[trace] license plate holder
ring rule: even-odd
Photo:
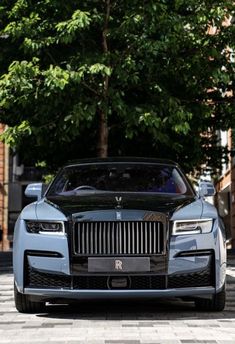
[[[88,260],[88,272],[107,272],[111,273],[134,272],[132,273],[141,272],[150,272],[150,258],[148,257],[93,257],[89,257]]]

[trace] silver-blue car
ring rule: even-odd
[[[214,189],[212,183],[202,182],[197,193],[177,164],[171,161],[142,158],[112,158],[108,159],[91,159],[69,164],[60,171],[44,194],[42,196],[42,184],[30,184],[25,191],[27,196],[36,196],[38,200],[30,204],[23,209],[15,225],[13,258],[14,274],[15,305],[19,312],[42,312],[47,302],[55,303],[59,302],[69,303],[74,300],[99,299],[117,299],[173,297],[194,300],[198,309],[208,311],[222,311],[225,305],[226,247],[224,227],[215,207],[211,204],[205,201],[205,197],[214,195]]]

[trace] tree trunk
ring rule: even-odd
[[[108,93],[109,81],[109,77],[110,76],[106,75],[103,80],[104,84],[103,97],[104,102],[106,111],[105,112],[102,108],[98,111],[99,121],[99,128],[98,149],[98,157],[104,158],[108,156],[108,122],[107,118],[108,102]],[[104,55],[107,55],[109,50],[108,49],[107,35],[108,31],[108,27],[110,15],[110,9],[111,7],[110,0],[106,0],[106,8],[105,21],[103,30],[102,35],[102,41],[103,51]]]
[[[100,111],[99,116],[99,136],[98,153],[98,157],[103,158],[107,157],[108,155],[108,134],[107,119],[106,114],[102,111]]]

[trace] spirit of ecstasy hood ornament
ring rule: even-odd
[[[116,209],[117,208],[118,209],[122,208],[121,203],[122,201],[122,197],[120,197],[116,196],[115,199],[117,203]]]

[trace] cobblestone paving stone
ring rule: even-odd
[[[121,302],[111,303],[110,301],[81,303],[72,306],[60,305],[48,305],[46,314],[20,314],[15,310],[13,296],[13,276],[11,270],[0,270],[0,344],[10,343],[55,344],[59,343],[74,344],[191,344],[235,344],[235,258],[229,260],[227,272],[227,283],[228,297],[225,311],[217,313],[210,313],[196,312],[193,303],[184,303],[179,300],[165,300],[142,302]]]

